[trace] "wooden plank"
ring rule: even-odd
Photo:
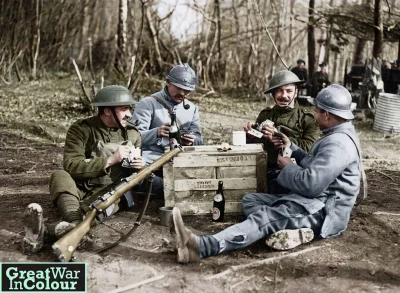
[[[173,164],[170,162],[163,165],[163,176],[164,192],[164,196],[165,206],[175,206],[174,182],[174,171]]]
[[[208,152],[206,153],[212,152],[221,152],[217,149],[221,146],[219,145],[208,145],[204,146],[194,146],[186,147],[188,146],[183,147],[185,152],[181,153],[182,154],[190,152]],[[243,146],[238,146],[230,145],[228,146],[232,149],[228,151],[226,152],[236,152],[257,151],[263,151],[263,145],[261,144],[247,144]]]
[[[223,166],[247,166],[256,165],[257,158],[257,154],[249,155],[245,155],[242,154],[238,155],[230,155],[208,156],[201,156],[197,155],[182,157],[178,156],[173,159],[174,168],[191,167],[205,167],[212,166],[216,167]]]
[[[196,203],[197,202],[201,203],[202,202],[213,202],[213,199],[216,193],[215,189],[210,191],[204,190],[189,190],[187,191],[175,191],[175,202],[176,204],[183,201],[188,202]],[[251,189],[228,190],[224,189],[224,196],[227,201],[241,201],[243,197],[246,193],[253,193],[257,192],[255,187]]]
[[[198,179],[196,178],[208,179],[215,178],[216,174],[215,167],[209,166],[211,167],[196,167],[178,168],[174,168],[174,178],[175,180],[184,179]]]
[[[186,179],[184,180],[174,180],[174,190],[177,191],[200,190],[212,190],[216,191],[218,188],[218,183],[221,179]],[[257,184],[257,178],[231,178],[229,179],[222,179],[224,183],[224,189],[249,189],[256,188]]]
[[[212,220],[211,215],[211,211],[213,206],[213,202],[207,203],[206,202],[202,203],[198,203],[194,204],[185,202],[181,202],[174,205],[180,209],[182,215],[193,215],[206,214],[210,214],[210,221]],[[241,207],[241,202],[226,202],[225,207],[225,214],[240,213],[242,212]]]
[[[242,166],[238,167],[220,167],[216,168],[216,178],[256,178],[256,166]]]

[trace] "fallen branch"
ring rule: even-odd
[[[393,179],[393,178],[386,174],[380,171],[376,170],[373,171],[376,172],[390,179],[394,182],[396,181]]]
[[[321,245],[323,246],[311,247],[297,252],[285,254],[280,256],[260,260],[246,264],[242,265],[232,266],[228,269],[220,273],[214,275],[208,276],[203,279],[207,280],[210,280],[219,278],[229,274],[230,273],[240,270],[259,266],[261,265],[270,264],[285,258],[289,258],[298,256],[299,255],[325,247],[327,246],[325,245]]]
[[[127,88],[129,89],[131,87],[131,83],[133,78],[134,69],[135,65],[136,56],[132,56],[131,59],[131,63],[130,72],[129,79],[127,83]]]
[[[74,66],[75,71],[78,77],[79,82],[83,93],[86,100],[82,101],[85,105],[85,106],[89,107],[90,110],[92,110],[91,102],[91,98],[88,95],[86,91],[85,87],[83,83],[83,80],[78,67],[74,59],[75,58],[71,58],[71,60]]]
[[[375,212],[372,214],[377,215],[385,215],[396,216],[400,216],[400,215],[399,213],[395,213],[381,212],[377,211],[379,212]]]
[[[161,275],[138,282],[124,287],[119,288],[113,291],[111,291],[111,293],[115,293],[124,292],[131,289],[136,288],[145,284],[147,284],[164,278],[166,276],[161,274]]]
[[[239,281],[240,282],[233,284],[235,285],[230,286],[230,290],[232,290],[239,285],[250,280],[251,279],[255,277],[255,275],[253,275],[249,277],[244,279],[245,280]]]

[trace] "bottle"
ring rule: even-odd
[[[180,140],[178,128],[176,122],[176,113],[174,112],[170,112],[171,122],[169,134],[169,138],[171,149],[173,149],[174,148],[176,144],[180,144]]]
[[[225,203],[225,199],[223,193],[223,181],[219,181],[218,185],[218,189],[215,196],[214,197],[213,207],[212,214],[212,220],[215,222],[223,222],[224,217]]]

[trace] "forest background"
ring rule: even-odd
[[[260,96],[267,85],[269,79],[276,71],[293,66],[298,58],[305,59],[310,76],[316,71],[320,62],[327,62],[330,79],[335,82],[343,82],[345,67],[372,57],[393,61],[399,60],[400,18],[400,4],[394,0],[280,0],[234,0],[230,1],[214,0],[58,0],[0,0],[0,82],[8,84],[13,81],[36,80],[49,73],[59,72],[73,72],[72,58],[82,72],[84,83],[93,89],[92,95],[104,82],[126,84],[134,92],[151,92],[159,88],[159,84],[172,66],[187,61],[197,72],[199,90],[209,92],[225,88],[244,88],[252,94]]]

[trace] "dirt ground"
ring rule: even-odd
[[[163,204],[162,200],[152,200],[141,226],[127,241],[110,250],[100,254],[93,254],[94,250],[118,239],[121,232],[127,232],[137,217],[141,201],[130,211],[121,212],[102,225],[95,226],[91,232],[94,242],[92,246],[75,253],[77,261],[88,262],[88,292],[109,292],[154,277],[159,279],[126,292],[351,292],[400,292],[400,157],[397,153],[399,140],[398,136],[379,133],[371,130],[372,124],[364,115],[358,115],[357,126],[364,151],[364,161],[368,169],[369,196],[353,213],[347,230],[340,238],[326,240],[318,240],[289,252],[277,252],[270,249],[261,241],[244,250],[228,253],[193,264],[181,265],[177,264],[168,227],[160,226],[156,211]],[[62,168],[63,137],[68,126],[75,118],[87,116],[80,109],[77,100],[78,93],[72,81],[61,83],[52,81],[0,88],[0,223],[0,261],[56,261],[51,249],[47,247],[37,254],[28,256],[21,253],[21,239],[23,235],[22,215],[27,205],[33,202],[41,204],[47,221],[58,221],[57,211],[49,201],[48,183],[51,172]],[[250,98],[240,101],[228,94],[211,97],[193,97],[201,109],[202,126],[206,144],[216,144],[230,139],[231,130],[237,130],[247,121],[253,120],[266,101],[255,101]],[[229,215],[223,224],[212,223],[210,215],[184,217],[184,221],[195,233],[202,234],[214,233],[243,219],[241,215]],[[302,251],[298,256],[285,258],[266,264],[259,263],[264,260]],[[229,269],[224,276],[216,275]]]

